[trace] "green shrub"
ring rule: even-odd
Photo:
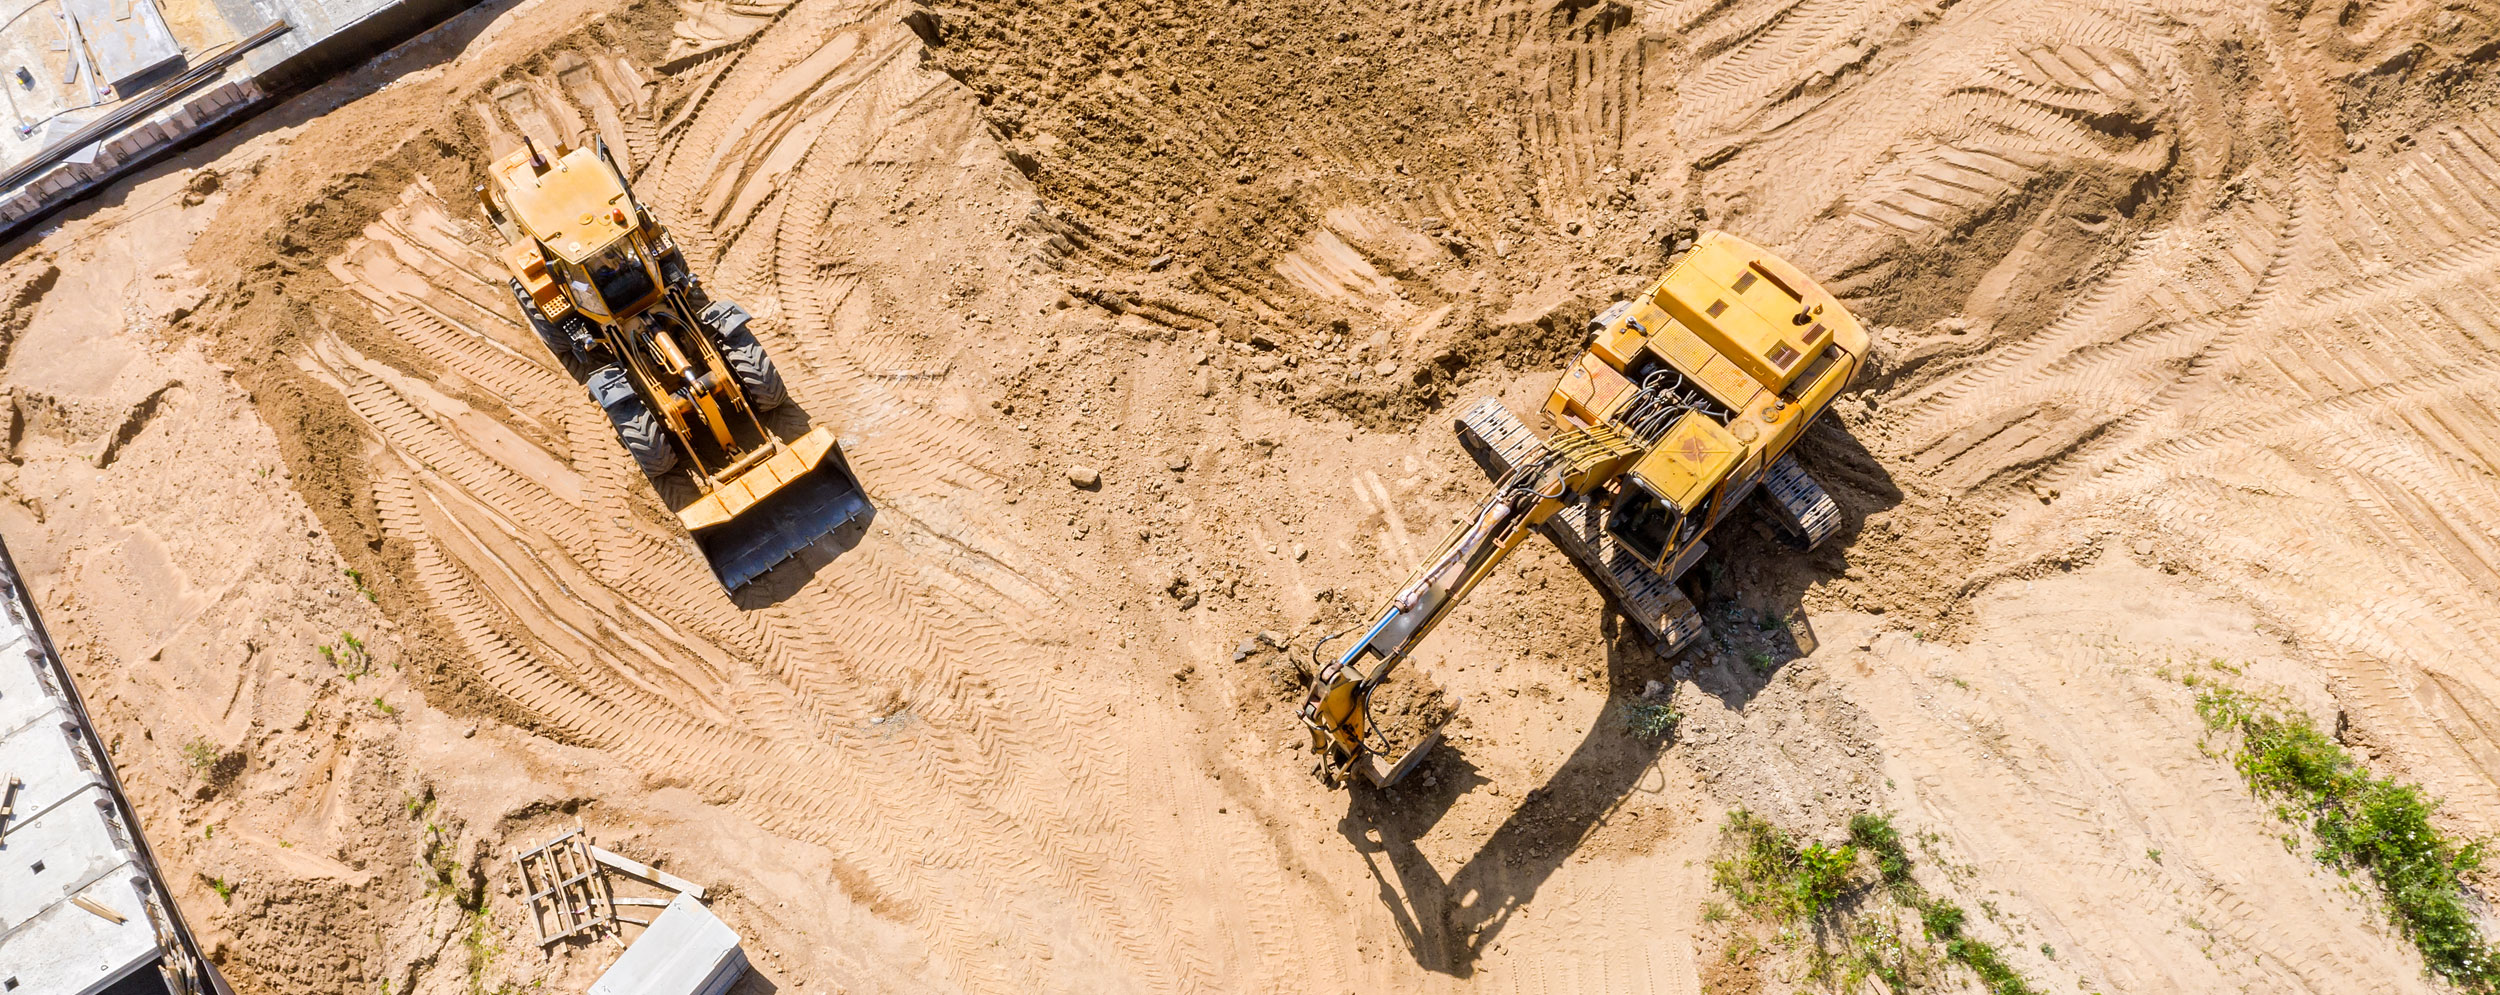
[[[1819,916],[1830,910],[1851,887],[1850,874],[1856,862],[1858,852],[1854,846],[1844,844],[1834,848],[1817,843],[1808,845],[1797,853],[1796,866],[1790,885],[1791,894],[1808,916]]]
[[[1895,992],[1906,992],[1927,986],[1940,968],[1934,945],[1940,945],[1943,958],[1968,967],[1992,995],[2039,995],[1992,944],[1964,935],[1967,915],[1959,905],[1928,894],[1916,883],[1903,839],[1887,816],[1864,812],[1849,820],[1850,842],[1840,845],[1804,844],[1747,810],[1731,812],[1722,831],[1728,854],[1712,864],[1713,883],[1759,920],[1778,926],[1784,939],[1808,924],[1813,941],[1805,978],[1831,990],[1856,993],[1872,978]],[[1915,912],[1929,946],[1907,941],[1888,903],[1850,901],[1881,883],[1900,906]],[[1704,909],[1704,921],[1716,921],[1726,914],[1713,903]],[[1862,854],[1876,871],[1872,880],[1861,879]]]
[[[1650,741],[1662,739],[1673,731],[1680,722],[1682,716],[1665,702],[1633,701],[1625,706],[1625,721],[1627,733],[1639,739]]]
[[[1887,817],[1871,813],[1861,813],[1851,818],[1850,831],[1852,842],[1873,856],[1880,875],[1887,885],[1900,886],[1909,880],[1910,863],[1898,833]]]
[[[2304,714],[2228,687],[2210,686],[2198,694],[2197,708],[2210,730],[2237,738],[2231,753],[2234,766],[2256,795],[2277,802],[2276,814],[2288,821],[2305,824],[2317,841],[2316,860],[2340,871],[2365,870],[2378,886],[2391,919],[2422,954],[2430,971],[2471,992],[2500,992],[2500,954],[2482,934],[2467,901],[2463,883],[2483,867],[2485,843],[2452,839],[2431,822],[2438,803],[2416,786],[2377,777]]]
[[[204,736],[199,736],[186,741],[180,749],[187,765],[196,773],[206,774],[214,768],[223,757],[223,751],[219,750],[213,742]]]

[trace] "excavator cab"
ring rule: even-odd
[[[1718,493],[1728,484],[1743,447],[1714,419],[1701,411],[1686,411],[1672,423],[1655,446],[1616,481],[1614,498],[1605,518],[1605,529],[1623,549],[1652,570],[1666,571],[1694,546],[1709,523]]]
[[[1631,552],[1643,563],[1655,569],[1669,554],[1680,546],[1679,536],[1686,532],[1688,517],[1672,504],[1663,500],[1645,486],[1625,481],[1605,519],[1605,528],[1627,550]]]

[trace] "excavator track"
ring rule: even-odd
[[[1640,563],[1602,528],[1601,517],[1593,503],[1583,502],[1566,507],[1538,528],[1563,552],[1599,578],[1616,605],[1648,635],[1660,656],[1668,658],[1696,644],[1705,631],[1699,611],[1672,579]],[[1497,478],[1544,449],[1544,442],[1497,399],[1486,396],[1467,409],[1456,424],[1461,440],[1491,462],[1490,470]],[[1678,560],[1685,567],[1699,554],[1698,543],[1692,553]]]
[[[1841,521],[1837,506],[1828,494],[1797,462],[1792,452],[1774,461],[1764,476],[1760,486],[1762,495],[1768,499],[1773,516],[1790,542],[1809,551],[1838,532]]]

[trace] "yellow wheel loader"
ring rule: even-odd
[[[1646,634],[1663,657],[1679,653],[1702,635],[1701,618],[1675,581],[1701,557],[1709,530],[1758,493],[1773,524],[1790,543],[1809,549],[1838,531],[1838,508],[1790,454],[1799,437],[1855,375],[1867,352],[1868,333],[1837,301],[1788,263],[1732,235],[1710,231],[1638,297],[1613,305],[1591,322],[1587,349],[1567,367],[1542,408],[1553,432],[1540,438],[1495,398],[1480,399],[1457,420],[1460,437],[1498,475],[1494,491],[1425,560],[1352,646],[1317,672],[1300,711],[1324,782],[1342,786],[1357,772],[1382,787],[1406,775],[1438,739],[1438,731],[1406,744],[1381,742],[1367,710],[1371,696],[1393,670],[1535,528],[1601,580],[1614,604]]]
[[[525,138],[524,147],[494,163],[476,195],[505,244],[500,253],[522,314],[548,349],[583,382],[640,468],[654,479],[682,466],[700,496],[676,512],[726,587],[735,590],[866,510],[868,503],[840,460],[831,432],[821,425],[785,442],[761,418],[786,399],[782,378],[748,326],[749,314],[733,302],[709,300],[665,227],[637,199],[602,140],[589,147],[543,151]]]

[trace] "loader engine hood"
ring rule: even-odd
[[[590,148],[576,148],[547,159],[544,170],[532,165],[532,151],[526,148],[512,153],[497,164],[495,173],[512,216],[519,226],[566,262],[578,265],[604,252],[643,223],[621,180]]]

